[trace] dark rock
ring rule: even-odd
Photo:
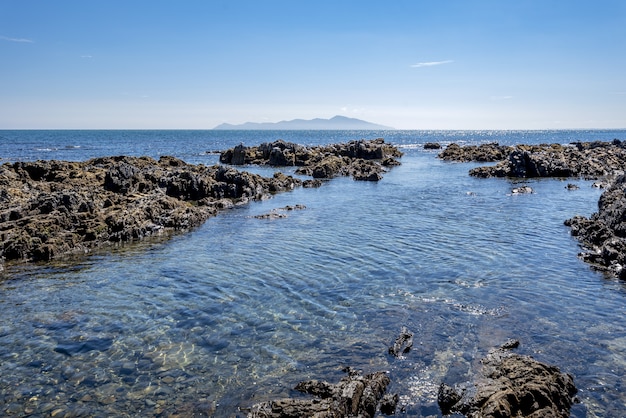
[[[306,147],[280,140],[248,148],[241,146],[223,152],[219,158],[222,163],[235,165],[242,164],[249,164],[279,166],[297,166],[296,174],[311,176],[316,179],[328,179],[333,177],[350,175],[357,180],[374,181],[380,180],[386,168],[399,164],[398,158],[402,155],[398,148],[387,144],[380,139],[352,141],[344,144],[335,144],[313,147]]]
[[[112,344],[113,340],[112,338],[94,338],[85,340],[61,342],[55,347],[54,351],[65,355],[70,356],[80,353],[83,353],[95,350],[100,351],[105,351],[109,349]]]
[[[453,387],[444,383],[439,387],[438,402],[443,414],[460,413],[472,418],[521,417],[569,417],[570,410],[576,390],[571,375],[563,373],[557,368],[540,362],[530,357],[510,353],[508,349],[516,347],[518,342],[514,340],[505,344],[502,348],[491,351],[481,362],[482,367],[479,375],[475,378],[472,390],[467,390],[463,386]]]
[[[590,143],[577,142],[569,146],[563,146],[559,144],[521,145],[501,149],[502,155],[495,151],[489,155],[494,158],[489,161],[499,161],[495,166],[479,167],[470,170],[470,175],[478,177],[523,177],[527,178],[536,177],[592,177],[605,176],[617,171],[624,171],[626,167],[626,149],[621,142],[601,142],[597,141]],[[452,143],[440,157],[445,159],[457,161],[482,161],[485,159],[476,150],[476,146],[461,147]]]
[[[321,180],[317,179],[313,179],[315,180],[305,180],[302,184],[303,187],[306,188],[316,188],[321,187],[322,183],[323,184]]]
[[[427,150],[437,150],[442,148],[441,144],[434,142],[436,143],[430,142],[428,142],[424,144],[424,149]]]
[[[512,151],[512,147],[506,146],[502,146],[497,143],[493,143],[477,145],[468,145],[462,147],[455,143],[452,143],[446,147],[446,149],[439,154],[439,158],[447,161],[468,162],[472,161],[485,162],[491,162],[500,161],[506,158],[508,154]]]
[[[298,204],[294,206],[287,206],[277,209],[273,209],[268,213],[253,216],[254,218],[259,219],[276,219],[287,218],[287,215],[283,213],[280,213],[280,211],[290,211],[307,209],[305,205]]]
[[[349,417],[361,417],[366,418],[374,416],[386,390],[390,380],[385,372],[376,372],[362,377],[361,373],[348,368],[346,377],[342,378],[338,384],[315,380],[300,382],[294,389],[314,396],[314,399],[289,398],[265,402],[254,405],[250,410],[248,417],[280,418],[289,417],[330,417],[334,418]],[[397,396],[385,399],[384,410],[388,412],[394,410],[397,403]]]
[[[406,327],[402,327],[401,331],[399,335],[395,340],[393,345],[388,349],[389,353],[398,358],[401,354],[409,352],[413,345],[413,333],[409,331]]]
[[[173,157],[161,157],[158,162],[150,158],[118,156],[94,159],[84,162],[44,161],[5,164],[0,167],[0,260],[45,261],[73,253],[84,253],[105,245],[136,240],[197,226],[220,210],[253,200],[264,199],[268,194],[291,190],[303,182],[280,173],[270,179],[222,166],[191,165]]]
[[[387,415],[394,415],[399,401],[399,397],[398,394],[387,394],[383,396],[383,397],[380,403],[380,410],[382,414]]]
[[[591,264],[596,268],[613,276],[626,279],[626,227],[626,175],[620,175],[613,182],[602,194],[598,203],[598,211],[589,217],[576,216],[564,222],[571,228],[571,234],[580,241],[584,249],[582,256],[583,260]]]

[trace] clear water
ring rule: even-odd
[[[100,155],[174,155],[193,163],[216,164],[218,156],[209,152],[242,143],[251,145],[280,138],[307,145],[381,136],[403,147],[402,165],[393,169],[378,183],[356,182],[346,178],[334,179],[318,189],[299,189],[219,214],[192,232],[161,241],[146,241],[71,261],[8,267],[0,278],[0,414],[43,416],[246,416],[238,409],[266,399],[294,395],[292,388],[301,380],[312,378],[337,380],[347,365],[366,371],[388,370],[393,381],[390,391],[399,393],[406,412],[397,416],[439,416],[435,393],[439,383],[468,380],[486,351],[512,337],[521,340],[520,352],[555,365],[574,375],[581,403],[573,407],[573,417],[622,416],[626,406],[626,330],[626,284],[595,272],[577,258],[579,247],[562,222],[571,216],[592,214],[601,191],[591,187],[591,181],[544,179],[526,181],[536,192],[531,195],[509,195],[518,184],[506,179],[474,179],[466,173],[478,164],[445,163],[421,147],[426,141],[528,143],[626,139],[626,131],[434,132],[408,131],[369,132],[165,131],[0,131],[0,156],[6,161],[44,159],[81,160]],[[403,325],[415,332],[415,347],[405,358],[393,359],[386,352]],[[289,212],[286,219],[262,220],[251,216],[296,203],[306,205],[305,210]],[[567,182],[579,184],[580,190],[566,190]],[[270,168],[249,168],[270,175]]]

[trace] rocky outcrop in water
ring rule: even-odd
[[[326,179],[338,176],[351,176],[356,180],[379,181],[387,168],[399,164],[398,159],[402,154],[397,147],[385,143],[383,139],[351,141],[347,143],[312,147],[308,147],[280,140],[269,143],[264,143],[256,147],[248,147],[240,145],[225,151],[220,156],[220,162],[225,164],[240,165],[248,164],[278,166],[297,166],[297,174],[307,175],[317,179]]]
[[[315,397],[306,399],[300,398],[288,398],[265,402],[254,405],[248,414],[248,418],[275,418],[298,417],[332,418],[355,417],[369,418],[375,415],[380,403],[384,412],[392,414],[398,397],[388,397],[382,402],[385,393],[390,380],[385,372],[377,372],[363,376],[360,372],[346,367],[347,375],[336,384],[329,383],[324,381],[312,380],[300,382],[294,389]]]
[[[439,154],[439,158],[447,161],[466,162],[476,161],[479,162],[493,162],[500,161],[506,158],[509,153],[513,150],[513,147],[507,146],[502,146],[497,143],[492,143],[477,145],[471,145],[461,146],[455,143],[452,143],[446,147],[446,149]]]
[[[565,224],[571,228],[571,234],[579,240],[585,249],[581,256],[584,260],[600,270],[622,279],[626,279],[626,230],[626,175],[622,174],[615,179],[610,187],[605,190],[598,201],[598,211],[589,218],[577,216],[565,221]]]
[[[300,180],[278,173],[272,178],[266,178],[224,166],[191,165],[172,157],[161,157],[159,161],[145,157],[110,157],[94,159],[84,162],[48,161],[5,163],[0,168],[0,260],[48,260],[71,253],[85,253],[96,247],[135,240],[176,230],[183,230],[197,226],[221,209],[252,200],[262,199],[272,193],[290,190],[301,184]]]
[[[453,387],[444,383],[439,387],[438,402],[443,414],[459,413],[471,418],[538,417],[569,417],[574,395],[577,391],[574,385],[572,376],[561,372],[558,368],[540,362],[528,356],[514,354],[509,351],[520,343],[513,341],[490,353],[481,361],[482,369],[472,384],[460,384]]]
[[[626,180],[624,176],[626,169],[626,143],[616,139],[611,142],[578,142],[565,146],[557,144],[545,145],[518,145],[514,147],[503,147],[493,144],[461,147],[453,143],[439,155],[443,159],[457,161],[478,161],[501,158],[502,153],[507,153],[506,158],[493,166],[480,167],[470,170],[470,175],[478,177],[577,177],[609,179],[618,176],[603,194],[598,203],[598,211],[589,218],[578,216],[565,221],[566,225],[571,227],[571,234],[578,238],[586,250],[581,255],[582,259],[600,270],[626,280],[626,200]],[[512,190],[513,195],[525,192],[525,188]],[[567,190],[576,190],[578,186],[568,183]],[[603,187],[603,183],[596,184]]]
[[[444,160],[464,162],[474,161],[481,162],[499,162],[493,166],[480,167],[470,170],[470,175],[478,177],[523,177],[527,178],[538,177],[596,177],[609,175],[617,171],[624,171],[626,167],[626,145],[617,139],[611,142],[578,142],[570,145],[550,144],[533,145],[501,146],[496,143],[476,146],[472,145],[462,147],[456,144],[451,144],[438,156]]]

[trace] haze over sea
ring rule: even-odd
[[[280,138],[307,146],[381,137],[405,151],[401,164],[375,183],[336,177],[317,189],[299,189],[223,212],[190,232],[97,252],[81,258],[34,265],[10,265],[0,275],[0,412],[6,416],[220,416],[246,416],[239,410],[259,401],[294,395],[292,389],[301,379],[339,379],[346,365],[365,371],[388,370],[392,381],[389,392],[398,393],[405,410],[397,416],[441,416],[436,401],[437,385],[470,379],[484,353],[512,337],[521,340],[519,351],[573,374],[581,403],[573,406],[573,417],[618,417],[626,411],[626,283],[602,276],[576,257],[581,249],[562,222],[575,215],[592,215],[601,192],[586,179],[479,179],[468,176],[468,170],[481,164],[444,162],[422,147],[427,142],[476,144],[496,141],[505,144],[626,140],[626,130],[482,131],[93,131],[0,131],[0,163],[42,159],[81,160],[110,155],[152,156],[172,155],[191,163],[218,164],[217,152],[239,144],[256,145]],[[415,346],[404,358],[394,359],[386,352],[403,325],[415,333]],[[252,216],[297,203],[307,206],[283,219],[261,220]],[[275,168],[246,166],[237,168],[271,176]],[[534,194],[511,195],[511,188],[530,184]],[[579,186],[579,190],[567,190],[568,182]]]

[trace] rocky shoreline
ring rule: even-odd
[[[626,144],[617,139],[611,142],[577,142],[569,145],[553,144],[503,146],[496,143],[477,145],[460,146],[456,144],[451,144],[439,154],[439,158],[447,161],[466,162],[497,162],[497,165],[481,167],[470,170],[470,175],[483,178],[492,177],[511,177],[524,178],[547,177],[579,177],[592,178],[612,175],[614,172],[626,170]]]
[[[538,361],[529,356],[512,353],[520,344],[518,340],[509,340],[500,347],[492,350],[481,360],[479,369],[471,380],[449,384],[444,382],[439,385],[437,401],[443,415],[455,414],[473,418],[537,417],[568,417],[577,392],[572,376],[561,372],[558,368]],[[334,418],[353,417],[371,418],[377,414],[395,415],[397,408],[404,409],[399,403],[400,396],[396,393],[386,393],[394,375],[394,371],[379,371],[363,376],[360,371],[347,367],[342,370],[347,374],[337,384],[318,380],[309,380],[298,383],[294,389],[311,397],[293,397],[260,402],[246,409],[248,418],[277,418],[300,417]],[[413,334],[404,327],[388,353],[395,358],[409,354],[412,344]]]
[[[626,280],[626,176],[622,174],[616,178],[601,196],[598,202],[598,211],[588,218],[579,215],[565,221],[565,225],[571,227],[571,232],[583,245],[584,251],[580,255],[582,259],[597,269],[615,277]]]
[[[94,249],[190,229],[201,224],[220,210],[255,200],[265,199],[272,194],[291,190],[298,186],[315,187],[321,185],[321,180],[341,175],[350,175],[357,180],[377,181],[388,168],[399,163],[397,158],[403,154],[395,147],[378,139],[315,147],[304,147],[281,140],[251,148],[239,146],[220,154],[222,164],[266,164],[272,166],[298,166],[297,174],[312,176],[314,180],[303,180],[276,172],[271,179],[223,165],[207,166],[189,164],[172,156],[161,157],[158,161],[151,158],[119,156],[93,159],[85,162],[47,161],[4,163],[0,168],[0,269],[5,262],[46,261],[74,254],[88,253]]]
[[[496,177],[524,178],[547,177],[600,179],[595,185],[606,188],[598,202],[598,211],[589,218],[577,216],[563,222],[571,228],[571,234],[579,240],[584,249],[580,257],[595,268],[615,277],[626,279],[626,178],[623,174],[626,170],[626,143],[616,139],[611,142],[577,142],[570,145],[551,144],[535,145],[500,146],[496,143],[462,147],[456,144],[450,144],[438,157],[447,161],[467,162],[472,161],[497,163],[491,166],[478,167],[470,170],[469,174],[479,178]]]
[[[46,161],[6,163],[0,167],[0,258],[6,261],[46,261],[72,254],[87,253],[98,247],[109,246],[196,227],[220,210],[253,200],[263,199],[273,193],[291,190],[302,184],[301,180],[277,172],[272,179],[222,166],[191,165],[172,157],[161,157],[158,161],[145,157],[121,157],[96,158],[85,162]]]

